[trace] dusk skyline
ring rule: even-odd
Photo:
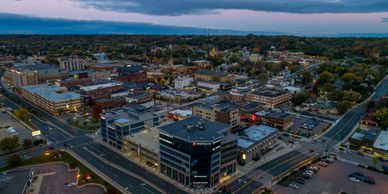
[[[228,0],[210,2],[202,0],[181,2],[173,0],[162,1],[110,0],[106,1],[96,0],[2,0],[0,4],[0,14],[15,14],[32,17],[55,19],[86,20],[125,22],[136,22],[171,26],[192,27],[206,29],[222,29],[246,31],[268,31],[296,35],[319,36],[335,35],[347,33],[388,33],[388,2],[383,0],[363,1],[337,0],[320,0],[314,1],[308,0],[296,1],[278,1],[274,2],[263,0],[243,0],[238,3]]]

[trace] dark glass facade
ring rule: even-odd
[[[185,141],[167,134],[160,133],[160,148],[161,172],[172,179],[191,188],[207,188],[212,187],[219,182],[219,176],[221,157],[221,139],[206,142],[196,141]]]

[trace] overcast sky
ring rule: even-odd
[[[203,28],[212,28],[261,31],[273,31],[306,35],[336,34],[343,33],[388,33],[388,0],[0,0],[0,13],[7,13],[20,14],[41,17],[86,20],[100,20],[149,23],[167,25],[189,26]]]

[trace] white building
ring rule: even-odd
[[[61,69],[66,71],[81,70],[85,68],[85,61],[77,57],[72,57],[72,56],[70,57],[62,57],[58,59],[59,63],[60,63],[60,67]]]
[[[107,55],[105,54],[107,53],[95,53],[97,54],[93,54],[93,58],[98,61],[100,62],[103,61],[108,61],[109,60]]]
[[[193,78],[189,77],[179,77],[174,80],[174,85],[175,89],[182,89],[186,87],[190,86],[193,81]]]

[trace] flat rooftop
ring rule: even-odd
[[[290,92],[286,91],[280,90],[271,90],[267,89],[265,90],[261,90],[252,92],[252,94],[257,95],[269,97],[277,97],[283,95]]]
[[[199,70],[201,71],[197,71],[196,74],[200,74],[214,76],[224,77],[229,75],[229,74],[223,71],[219,71],[203,70]]]
[[[26,86],[22,87],[23,89],[29,91],[27,92],[33,93],[42,97],[50,101],[57,102],[67,101],[71,100],[80,99],[80,94],[63,90],[62,88],[56,85],[53,85],[41,84],[39,85],[34,85]]]
[[[105,83],[92,85],[84,86],[81,87],[81,90],[86,91],[86,92],[95,90],[99,89],[106,88],[110,87],[123,85],[123,84],[115,82],[111,82],[109,83]]]
[[[122,107],[114,108],[107,112],[104,112],[104,114],[107,119],[112,119],[113,117],[113,120],[125,119],[130,123],[146,120],[150,119],[154,117],[154,114],[160,114],[166,111],[167,110],[163,107],[150,107],[148,108],[144,106],[133,104],[135,105],[130,105]]]
[[[373,146],[373,147],[381,150],[388,151],[388,131],[381,131],[374,143]]]
[[[238,142],[238,146],[243,148],[247,148],[254,144],[263,140],[270,136],[278,131],[276,128],[271,127],[264,125],[255,125],[245,129],[244,134],[246,136],[243,136],[239,137]]]
[[[223,123],[208,120],[202,118],[198,116],[193,116],[180,121],[179,121],[160,127],[159,126],[160,131],[179,138],[184,139],[188,141],[211,141],[220,138],[224,136],[222,133],[228,132],[231,126]]]
[[[214,110],[222,112],[229,112],[238,109],[238,106],[236,104],[229,101],[224,100],[219,102],[218,102],[214,104],[204,103],[198,103],[196,106],[200,107],[204,109],[210,110]]]
[[[270,117],[280,119],[284,119],[290,117],[291,115],[287,113],[281,112],[272,112],[267,115]]]
[[[125,138],[134,143],[154,152],[155,153],[159,153],[160,148],[159,141],[159,129],[155,127],[153,127],[137,133],[135,133],[131,135],[125,136]],[[166,122],[161,125],[165,125],[170,123],[172,122]]]

